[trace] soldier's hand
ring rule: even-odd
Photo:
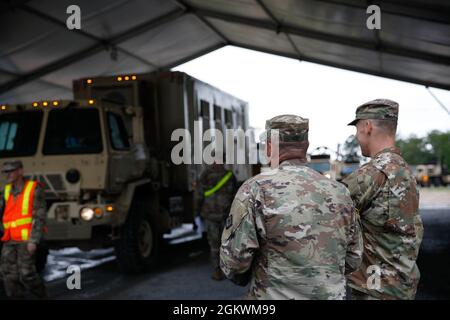
[[[28,243],[27,244],[27,249],[30,254],[34,254],[36,252],[37,246],[35,243],[30,242]]]

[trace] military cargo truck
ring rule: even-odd
[[[193,135],[195,122],[199,123],[201,133],[210,128],[225,129],[239,128],[248,130],[248,107],[247,103],[181,72],[158,72],[145,74],[95,77],[73,81],[74,101],[37,101],[25,104],[7,105],[0,111],[0,165],[11,158],[23,160],[26,175],[43,183],[48,207],[48,232],[45,236],[45,243],[50,248],[77,246],[83,250],[114,245],[120,270],[127,272],[136,272],[145,270],[154,263],[162,236],[183,223],[193,223],[196,215],[195,200],[196,183],[203,165],[187,164],[174,165],[171,160],[171,149],[180,141],[171,141],[172,131],[181,128],[188,129]],[[237,181],[243,181],[251,176],[251,165],[232,165]],[[189,146],[206,145],[199,139],[190,141]],[[0,188],[4,187],[5,181],[1,181]]]
[[[448,170],[445,164],[436,163],[432,164],[419,164],[414,167],[414,172],[416,180],[419,185],[424,187],[428,187],[433,185],[437,187],[442,185],[443,186],[450,184],[450,175]]]

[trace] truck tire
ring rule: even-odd
[[[433,177],[432,184],[436,187],[440,187],[441,185],[441,178],[439,177]]]
[[[115,251],[119,269],[122,273],[137,273],[147,271],[155,264],[158,251],[160,237],[156,231],[155,224],[152,220],[150,215],[145,212],[143,205],[136,205],[131,209],[126,222],[122,227],[120,239],[115,243]]]

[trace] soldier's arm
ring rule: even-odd
[[[3,222],[4,205],[4,197],[3,193],[0,193],[1,198],[0,199],[0,235],[1,237],[4,231]]]
[[[41,240],[44,228],[46,225],[46,206],[44,194],[44,190],[38,185],[35,190],[34,197],[33,207],[32,212],[32,226],[30,238],[29,240],[30,242],[38,244]]]
[[[362,262],[363,248],[363,241],[360,222],[359,217],[356,213],[356,210],[351,206],[349,210],[351,211],[351,223],[348,230],[348,240],[346,256],[345,263],[345,274],[347,274],[357,270]]]
[[[364,211],[370,204],[372,200],[377,194],[379,191],[381,186],[385,183],[386,177],[383,173],[371,165],[370,164],[362,167],[358,170],[354,172],[347,177],[342,181],[344,185],[346,185],[349,190],[357,211],[360,212]]]
[[[237,193],[231,208],[222,237],[222,242],[220,250],[220,265],[222,270],[227,277],[237,284],[244,285],[248,282],[255,253],[259,246],[256,228],[255,217],[255,200],[250,191],[250,185],[244,184]]]
[[[0,193],[0,217],[4,216],[3,215],[4,205],[4,194],[2,193]]]
[[[196,208],[199,212],[202,208],[202,207],[204,200],[205,184],[207,170],[204,170],[200,175],[200,176],[197,181],[196,188]]]

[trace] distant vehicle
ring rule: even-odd
[[[445,186],[450,184],[450,175],[446,166],[438,163],[436,164],[422,164],[416,165],[414,171],[417,183],[421,186],[425,187],[434,186]]]
[[[337,181],[341,181],[347,176],[356,170],[360,167],[360,163],[359,159],[356,155],[348,156],[343,160],[331,160],[331,154],[333,151],[327,147],[322,146],[314,149],[308,157],[308,166],[324,175],[329,178]],[[343,157],[337,152],[338,159]]]
[[[203,131],[210,128],[225,129],[248,129],[248,106],[246,102],[185,74],[178,72],[156,72],[144,74],[85,78],[73,82],[74,100],[38,101],[24,104],[6,105],[0,112],[0,164],[10,158],[23,160],[26,175],[45,184],[45,195],[48,207],[48,232],[45,236],[45,242],[49,248],[76,246],[83,250],[114,245],[119,267],[123,272],[136,272],[145,270],[154,263],[162,235],[185,223],[194,223],[195,215],[196,183],[202,169],[202,165],[186,164],[174,165],[171,160],[171,149],[180,141],[170,141],[174,129],[184,128],[194,132],[194,121],[201,121]],[[238,183],[251,177],[251,165],[232,165]],[[4,187],[6,181],[0,181],[0,188]],[[198,141],[193,141],[188,144],[193,145]]]
[[[330,179],[336,179],[335,171],[332,170],[332,163],[331,159],[330,150],[326,147],[318,147],[311,152],[308,156],[308,161],[307,166],[311,168],[325,176]]]
[[[334,169],[336,173],[336,179],[337,181],[341,181],[346,177],[355,171],[359,169],[360,165],[360,162],[356,160],[352,160],[354,161],[336,161],[334,164]]]

